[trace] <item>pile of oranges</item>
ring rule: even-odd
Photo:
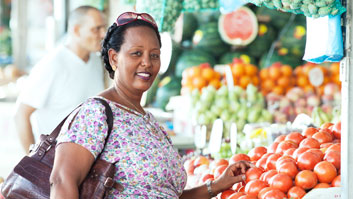
[[[290,65],[282,65],[281,63],[277,62],[270,66],[271,67],[265,68],[260,70],[260,78],[261,82],[260,84],[261,92],[265,95],[271,92],[273,92],[279,95],[283,95],[295,85],[295,80],[293,77],[293,71]]]
[[[247,84],[252,84],[256,86],[260,85],[259,84],[258,69],[256,66],[249,63],[244,62],[243,60],[235,58],[230,66],[231,68],[234,84],[235,85],[237,85],[245,89],[249,85]]]
[[[216,71],[207,63],[203,63],[198,66],[191,67],[184,70],[182,74],[182,88],[185,92],[190,91],[197,89],[201,91],[202,88],[207,86],[210,85],[214,86],[217,90],[221,85],[221,74]]]

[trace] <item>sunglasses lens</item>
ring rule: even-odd
[[[156,23],[152,17],[148,14],[146,13],[142,13],[141,15],[144,19],[153,24],[156,25]]]
[[[137,18],[137,14],[135,13],[129,12],[127,12],[123,14],[118,17],[117,21],[119,25],[129,23],[131,21],[136,19]]]

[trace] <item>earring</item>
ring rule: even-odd
[[[115,71],[116,71],[117,67],[114,65],[112,65],[112,70]]]

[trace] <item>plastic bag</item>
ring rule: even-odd
[[[307,61],[315,63],[330,62],[337,62],[341,60],[343,56],[343,41],[341,27],[341,23],[340,16],[328,16],[319,18],[316,19],[307,17],[307,37],[306,42],[305,53],[303,59]]]
[[[245,4],[247,4],[247,1],[245,0],[219,0],[220,8],[220,10],[222,14],[226,14],[231,12],[241,7]]]

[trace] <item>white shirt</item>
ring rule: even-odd
[[[32,128],[36,142],[41,134],[49,134],[61,121],[68,114],[79,104],[89,97],[95,95],[104,89],[104,74],[101,60],[97,55],[92,53],[88,62],[85,62],[65,46],[61,45],[35,65],[31,71],[24,88],[19,97],[18,102],[37,108],[31,116]]]

